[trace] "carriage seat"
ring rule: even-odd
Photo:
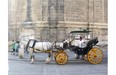
[[[73,47],[72,50],[75,49],[73,50],[77,49],[80,50],[84,50],[90,47],[92,47],[92,46],[97,44],[98,42],[98,38],[96,38],[98,37],[94,38],[88,41],[85,47],[73,46],[71,47]]]

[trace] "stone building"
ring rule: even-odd
[[[9,21],[8,25],[9,33],[8,31],[9,40],[13,40],[13,39],[17,40],[20,36],[24,36],[33,35],[34,37],[35,38],[44,41],[48,40],[49,41],[60,41],[68,36],[70,31],[75,30],[83,30],[88,29],[93,32],[92,33],[91,36],[96,37],[94,36],[98,36],[100,40],[107,40],[107,33],[108,29],[107,22],[108,21],[107,16],[108,9],[107,6],[108,1],[106,0],[9,0],[9,8],[8,6],[9,16],[8,21]]]

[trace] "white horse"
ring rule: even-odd
[[[54,54],[52,52],[54,47],[57,48],[69,49],[70,45],[71,45],[74,43],[71,41],[69,40],[65,40],[61,42],[56,42],[54,43],[50,42],[46,41],[48,42],[44,42],[33,40],[29,40],[27,44],[27,42],[22,42],[21,48],[19,50],[19,54],[20,58],[23,58],[24,56],[24,49],[28,50],[29,54],[29,58],[31,58],[31,63],[34,63],[35,58],[35,54],[33,53],[38,52],[43,52],[48,53],[48,56],[46,60],[46,63],[50,63],[50,59],[52,54]],[[77,56],[77,54],[75,54],[75,59]],[[72,44],[70,44],[71,42],[72,42]]]
[[[48,56],[46,60],[46,63],[50,63],[50,59],[51,57],[54,44],[50,42],[36,42],[34,48],[35,48],[34,52],[35,51],[39,52],[37,51],[44,52],[48,53]],[[32,60],[32,62],[33,62],[33,61]]]
[[[50,60],[53,53],[53,48],[57,46],[58,48],[60,48],[58,47],[63,48],[63,42],[56,42],[54,43],[50,42],[46,41],[48,42],[43,42],[31,39],[27,42],[27,43],[22,41],[21,48],[19,50],[19,57],[22,58],[24,57],[24,50],[26,49],[29,53],[29,58],[31,58],[31,63],[34,63],[35,57],[35,52],[43,52],[48,53],[48,56],[46,60],[46,63],[50,63]]]

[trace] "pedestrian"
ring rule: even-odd
[[[20,46],[19,43],[19,41],[16,41],[15,46],[15,52],[16,54],[14,55],[18,55],[18,50]]]
[[[15,43],[16,43],[13,39],[12,48],[12,53],[14,56],[15,52]]]

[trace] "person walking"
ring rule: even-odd
[[[15,41],[13,39],[12,48],[12,53],[10,53],[14,55],[15,53]]]
[[[18,55],[18,50],[20,46],[19,45],[19,41],[16,41],[14,48],[15,46],[15,55]]]

